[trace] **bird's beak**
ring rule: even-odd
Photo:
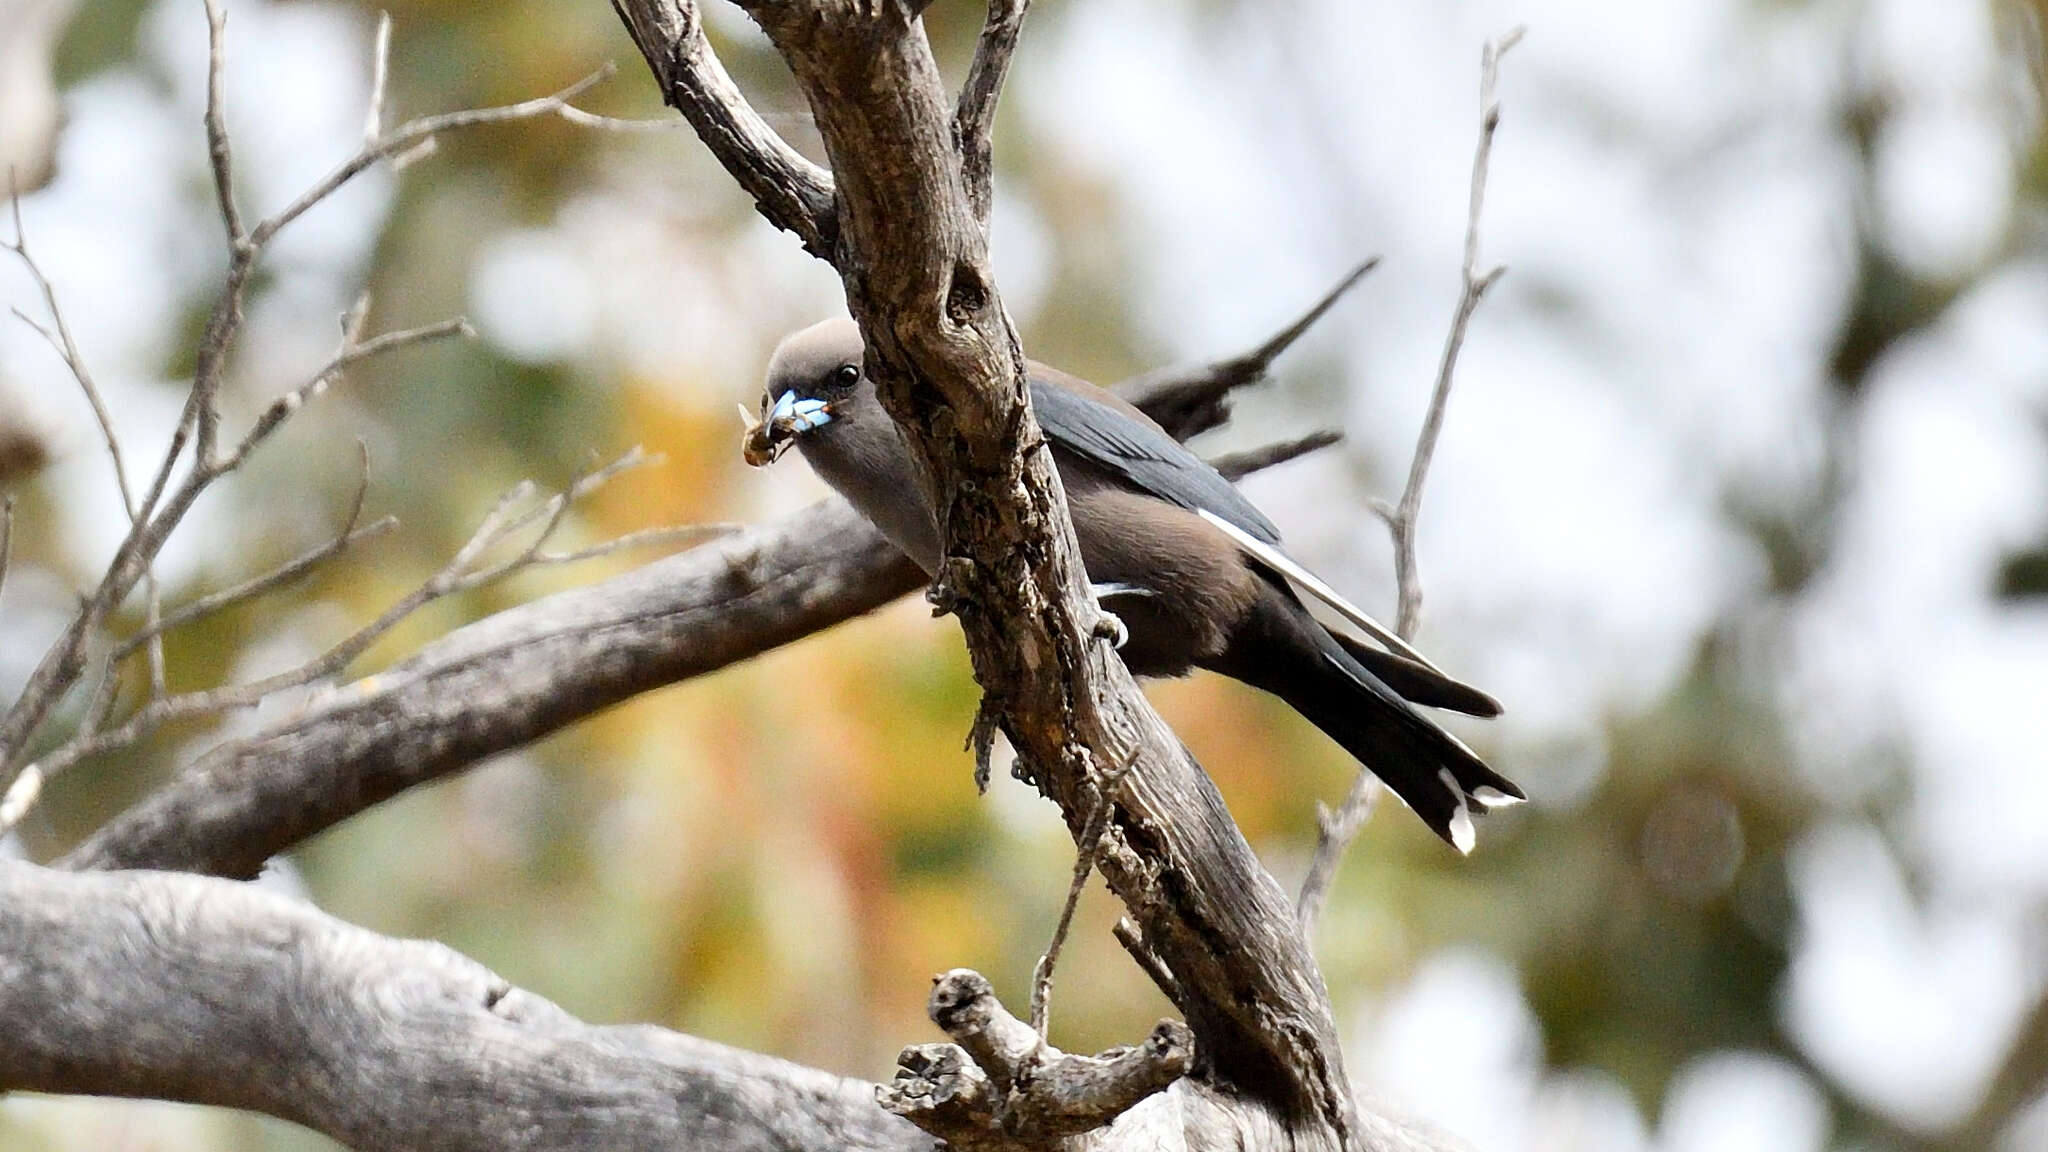
[[[742,456],[750,466],[762,467],[772,463],[802,434],[823,426],[833,418],[829,404],[821,400],[797,397],[794,392],[785,392],[772,407],[767,407],[760,419],[755,421],[742,409],[742,415],[748,422],[743,441]]]

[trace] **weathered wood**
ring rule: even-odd
[[[922,583],[920,572],[846,505],[833,500],[769,526],[751,529],[588,587],[564,591],[459,629],[385,672],[337,688],[309,710],[206,753],[174,782],[106,824],[62,861],[71,869],[157,868],[249,878],[274,854],[409,787],[440,778],[496,752],[512,749],[638,693],[724,667],[883,605]]]
[[[929,478],[948,556],[932,592],[961,619],[988,714],[1005,730],[1039,789],[1058,803],[1077,841],[1090,825],[1106,778],[1114,806],[1098,865],[1182,990],[1181,1006],[1197,1039],[1198,1075],[1234,1090],[1246,1108],[1270,1108],[1301,1148],[1353,1145],[1358,1130],[1326,991],[1285,893],[1253,856],[1208,779],[1145,701],[1099,631],[1059,484],[1030,413],[1021,346],[996,291],[983,229],[953,137],[953,113],[915,8],[892,0],[741,0],[793,70],[831,159],[838,241],[829,253],[866,340],[869,370]],[[689,23],[690,0],[614,0],[635,37]],[[701,97],[656,68],[668,100],[680,106]],[[649,60],[678,59],[679,46],[641,41]],[[794,227],[757,196],[772,222]],[[743,184],[755,164],[732,168]]]
[[[69,874],[15,861],[0,864],[0,1089],[147,1097],[252,1109],[298,1122],[367,1152],[430,1149],[445,1152],[698,1149],[743,1152],[833,1148],[929,1152],[933,1139],[874,1104],[874,1085],[655,1028],[589,1026],[440,944],[384,938],[258,887],[171,873]]]

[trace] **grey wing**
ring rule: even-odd
[[[1282,550],[1278,529],[1222,475],[1152,423],[1073,389],[1060,387],[1034,376],[1030,380],[1033,409],[1041,428],[1057,444],[1137,489],[1199,514],[1232,538],[1242,551],[1260,565],[1328,606],[1390,650],[1419,664],[1424,670],[1442,675],[1441,670],[1394,632],[1351,603]]]
[[[1278,546],[1279,530],[1222,475],[1154,425],[1086,395],[1050,384],[1034,376],[1030,381],[1033,409],[1041,428],[1057,444],[1123,480],[1132,487],[1192,511],[1205,512],[1226,521],[1261,542]]]

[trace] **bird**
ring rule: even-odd
[[[1502,711],[1496,699],[1449,676],[1285,553],[1276,527],[1232,483],[1130,403],[1086,381],[1034,361],[1026,361],[1031,408],[1052,451],[1089,582],[1132,675],[1175,678],[1200,667],[1278,696],[1373,772],[1441,838],[1463,854],[1475,845],[1473,814],[1523,801],[1524,793],[1417,706],[1491,717]],[[793,445],[816,473],[930,575],[940,567],[942,538],[920,466],[866,373],[864,340],[854,322],[842,317],[814,324],[783,338],[771,356],[758,420],[742,406],[750,427],[743,448],[748,463],[765,467]],[[1321,621],[1303,600],[1306,594],[1378,642],[1378,646]]]

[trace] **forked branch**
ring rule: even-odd
[[[1464,245],[1461,293],[1447,336],[1429,403],[1401,496],[1396,505],[1375,504],[1375,511],[1387,524],[1394,543],[1398,602],[1396,633],[1404,640],[1412,640],[1419,625],[1422,589],[1416,562],[1415,537],[1423,487],[1429,471],[1446,412],[1458,357],[1470,320],[1484,295],[1507,270],[1503,265],[1479,272],[1479,228],[1493,140],[1501,111],[1496,94],[1500,58],[1522,38],[1526,29],[1518,26],[1483,46],[1480,89],[1481,126],[1472,169]],[[1316,925],[1342,856],[1376,807],[1383,786],[1369,770],[1361,769],[1335,812],[1318,805],[1318,841],[1297,900],[1297,913],[1306,931]]]

